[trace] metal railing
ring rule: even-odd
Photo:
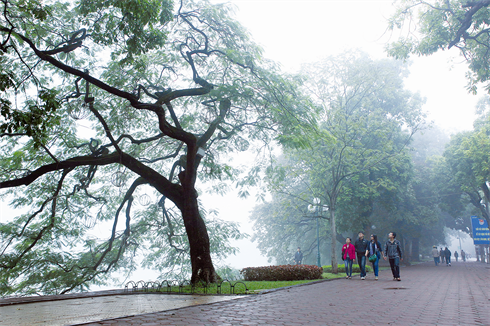
[[[236,294],[236,289],[243,288],[244,294],[248,294],[249,290],[244,282],[240,281],[230,281],[226,279],[216,283],[200,283],[196,285],[187,280],[164,280],[160,282],[156,281],[148,281],[146,282],[142,280],[136,282],[132,281],[127,282],[124,289],[125,292],[146,292],[175,293],[188,293],[192,294],[199,293],[195,290],[201,290],[203,294],[212,294],[211,292],[216,288],[216,294],[223,294],[223,285],[229,284],[229,294]],[[186,291],[190,286],[190,292]]]

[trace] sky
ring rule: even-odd
[[[340,1],[322,0],[230,0],[229,3],[236,7],[236,17],[250,32],[254,40],[265,49],[265,57],[280,63],[284,70],[291,72],[297,71],[303,63],[313,62],[330,55],[339,54],[349,49],[360,49],[368,53],[374,58],[386,58],[384,48],[387,42],[396,40],[400,34],[387,32],[387,21],[393,10],[392,1],[371,1],[367,0],[357,1],[344,0]],[[406,81],[407,88],[413,91],[418,91],[427,98],[426,108],[430,119],[445,129],[452,131],[471,129],[474,118],[473,109],[479,96],[469,95],[465,89],[466,81],[464,75],[467,64],[459,57],[459,53],[455,49],[448,52],[438,53],[430,57],[412,58],[411,74]],[[214,0],[215,4],[223,1]]]
[[[396,40],[400,34],[387,32],[387,20],[393,11],[392,1],[308,0],[228,0],[236,9],[235,13],[238,21],[248,29],[254,41],[263,47],[265,57],[281,64],[283,70],[289,72],[297,72],[302,64],[317,61],[327,56],[336,55],[350,49],[359,49],[369,54],[374,58],[386,58],[384,48],[388,42]],[[410,74],[405,83],[409,90],[420,93],[427,100],[424,109],[427,113],[427,119],[450,133],[472,129],[474,118],[474,108],[479,97],[470,94],[465,90],[466,81],[465,76],[466,64],[460,57],[458,51],[446,51],[427,57],[417,57],[411,58]],[[224,196],[202,194],[201,199],[205,205],[218,210],[220,218],[240,222],[243,233],[253,234],[252,225],[249,220],[250,212],[256,202],[253,196],[245,200],[238,198],[236,192],[231,192]],[[227,259],[225,263],[237,268],[269,265],[266,259],[262,257],[255,244],[249,240],[241,240],[237,244],[241,252]],[[463,247],[468,250],[472,248],[470,239],[463,239]],[[459,248],[459,241],[452,240],[451,250]],[[212,3],[223,3],[223,1],[213,0]]]

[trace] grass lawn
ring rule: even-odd
[[[256,294],[262,291],[297,285],[328,279],[345,278],[344,266],[339,264],[338,269],[339,273],[335,274],[326,272],[322,274],[322,279],[310,280],[284,281],[230,281],[232,282],[225,281],[219,285],[217,284],[208,284],[206,287],[200,286],[191,287],[190,285],[184,285],[180,286],[176,285],[169,287],[164,286],[160,289],[148,288],[147,292],[181,293],[210,294]],[[353,273],[358,274],[358,266],[354,264]],[[146,290],[142,288],[128,290],[135,291],[142,292]],[[367,273],[372,272],[371,266],[367,266]],[[332,266],[323,266],[327,271]],[[380,267],[380,270],[389,269],[388,267]]]
[[[230,281],[232,282],[225,281],[221,284],[208,284],[207,287],[196,285],[194,288],[189,285],[184,285],[180,286],[176,285],[170,287],[164,286],[159,289],[148,287],[147,292],[144,288],[132,289],[128,291],[146,292],[182,293],[211,294],[256,294],[262,291],[302,284],[328,279],[343,278],[344,274],[323,273],[322,279],[310,280],[282,281]]]

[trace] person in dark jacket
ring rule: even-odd
[[[389,240],[385,243],[384,254],[384,260],[389,259],[390,266],[392,271],[394,281],[401,281],[400,274],[399,264],[403,259],[402,255],[402,251],[400,242],[396,238],[396,232],[390,232],[388,236]]]
[[[342,258],[344,261],[346,276],[346,278],[351,279],[352,277],[352,271],[353,259],[354,261],[356,255],[354,245],[351,244],[351,238],[347,237],[349,238],[346,238],[346,243],[343,245],[342,250]]]
[[[296,265],[298,265],[302,264],[303,256],[303,252],[302,254],[301,250],[299,246],[297,249],[297,253],[296,251],[294,259]]]
[[[365,263],[366,265],[366,258],[368,254],[368,248],[369,242],[365,239],[364,238],[364,233],[359,231],[358,236],[358,240],[356,240],[355,244],[355,248],[357,256],[358,264],[360,268],[361,272],[360,276],[362,281],[363,280],[364,280],[366,276]]]
[[[451,266],[451,254],[452,254],[450,250],[449,251],[448,247],[445,247],[444,253],[446,262],[446,266]]]
[[[457,250],[456,250],[453,255],[454,255],[456,262],[458,262],[458,258],[459,254],[458,254]]]
[[[440,253],[441,264],[443,264],[445,260],[445,256],[443,248],[441,246]]]

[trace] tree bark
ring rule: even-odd
[[[185,227],[190,247],[190,255],[192,270],[191,283],[195,284],[199,282],[213,283],[217,281],[217,276],[211,259],[209,235],[208,235],[205,223],[200,214],[197,200],[197,196],[194,195],[184,199],[184,205],[182,212]]]
[[[336,252],[336,244],[337,238],[336,240],[337,234],[336,230],[335,213],[335,209],[330,209],[330,217],[331,237],[331,259],[332,273],[337,274],[338,272],[338,268]]]
[[[412,241],[412,260],[417,262],[420,261],[419,258],[420,251],[419,248],[419,238],[413,238]]]

